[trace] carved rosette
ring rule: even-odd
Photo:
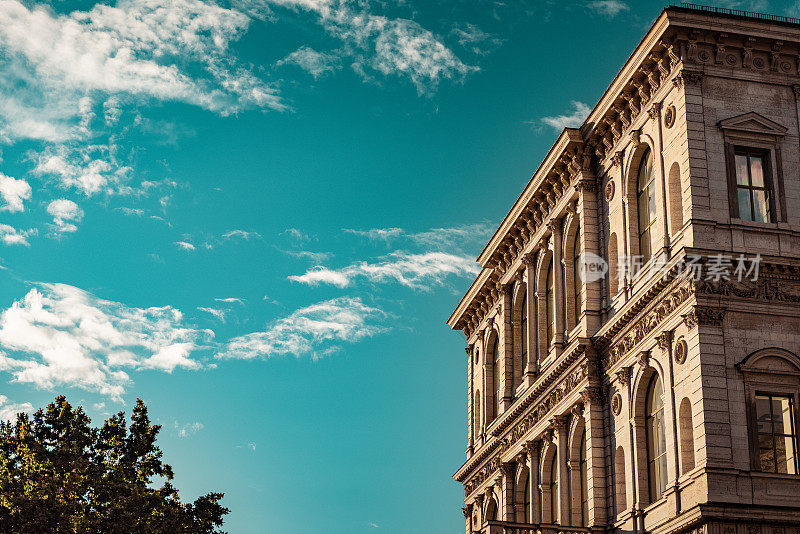
[[[615,393],[612,397],[610,402],[611,406],[612,413],[616,416],[620,415],[622,406],[622,399],[620,393]]]
[[[607,202],[610,202],[614,197],[615,187],[614,182],[613,180],[609,180],[606,185],[605,190],[605,198]]]
[[[683,364],[686,360],[688,355],[688,345],[684,338],[680,338],[675,344],[674,355],[675,362],[679,364]]]

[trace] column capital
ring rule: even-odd
[[[567,415],[561,415],[557,416],[553,416],[550,420],[551,425],[559,432],[566,431],[568,427],[568,423],[569,419]]]
[[[672,342],[673,332],[670,330],[666,330],[656,337],[659,348],[663,350],[668,350],[670,347]]]
[[[622,385],[627,386],[630,384],[632,373],[631,367],[624,367],[616,372],[616,378]]]

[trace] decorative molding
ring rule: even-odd
[[[650,350],[643,350],[638,353],[636,360],[638,365],[643,369],[645,369],[649,367],[650,354]]]
[[[627,387],[630,383],[632,375],[632,367],[623,367],[617,371],[615,375],[617,379],[623,386]]]
[[[675,87],[690,86],[698,86],[702,83],[703,73],[698,71],[683,69],[673,78],[673,83]]]
[[[793,303],[800,303],[800,280],[796,280],[792,283],[784,277],[778,279],[762,275],[756,280],[721,280],[716,282],[712,281],[702,280],[695,282],[695,289],[698,294],[714,296],[732,297],[767,301]]]
[[[660,323],[674,312],[687,301],[693,294],[688,285],[681,285],[676,287],[671,291],[667,291],[663,298],[647,313],[640,317],[628,330],[627,334],[609,346],[605,364],[608,370],[658,327]]]
[[[697,326],[722,326],[725,313],[725,309],[716,307],[698,306],[694,306],[689,313],[682,315],[685,325],[689,328],[693,328]]]
[[[666,330],[656,337],[659,348],[665,351],[669,349],[672,341],[672,330]]]

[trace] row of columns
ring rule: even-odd
[[[563,415],[552,418],[550,427],[540,439],[525,441],[521,451],[512,461],[503,463],[500,472],[489,486],[466,507],[467,532],[471,534],[474,507],[478,508],[479,521],[485,522],[486,509],[491,499],[495,499],[497,506],[497,519],[509,522],[526,523],[549,523],[552,503],[557,501],[559,523],[563,525],[580,525],[582,518],[581,474],[578,454],[570,452],[570,416]],[[584,389],[581,402],[573,409],[573,440],[580,439],[577,418],[582,418],[586,450],[586,489],[588,500],[586,526],[600,526],[606,524],[606,482],[602,398],[600,386],[589,386]],[[542,469],[550,469],[549,459],[551,447],[555,447],[555,455],[551,461],[557,462],[558,488],[557,496],[550,495],[549,474]],[[525,510],[520,491],[516,484],[519,468],[524,465],[528,471],[527,485],[524,489],[530,509]]]

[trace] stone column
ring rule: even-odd
[[[557,438],[558,481],[559,501],[559,520],[562,525],[566,525],[570,524],[569,515],[569,508],[570,500],[568,478],[568,465],[567,461],[568,443],[568,416],[555,416],[552,422],[554,426]]]
[[[527,512],[531,523],[540,523],[542,519],[541,512],[541,504],[539,500],[540,493],[539,490],[540,481],[539,476],[539,462],[540,458],[541,442],[536,440],[526,442],[525,449],[527,453],[527,457],[529,472],[529,487],[525,490],[529,491],[529,500],[531,509]]]
[[[522,259],[525,266],[526,288],[527,330],[521,334],[526,337],[527,347],[527,359],[524,363],[525,367],[524,372],[524,382],[527,387],[532,383],[538,372],[538,350],[537,341],[538,343],[537,329],[538,321],[536,315],[535,273],[534,260],[533,255],[527,255]]]
[[[530,482],[530,474],[528,474],[526,485],[528,486],[521,488],[518,485],[518,475],[515,475],[514,492],[514,521],[521,523],[527,522],[527,518],[528,510],[525,509],[524,498],[520,499],[518,497],[520,493],[527,493]],[[527,468],[527,453],[523,447],[523,451],[515,458],[516,466],[515,470],[522,470],[522,468]]]
[[[465,518],[466,524],[466,534],[472,534],[472,512],[473,504],[469,503],[461,509]]]
[[[500,297],[502,300],[500,324],[498,326],[500,331],[502,344],[501,347],[502,389],[501,409],[498,416],[509,408],[513,401],[514,350],[513,341],[513,332],[511,312],[512,292],[512,284],[507,284],[500,287]]]
[[[583,414],[586,434],[587,490],[588,499],[586,523],[587,526],[602,526],[606,524],[607,516],[606,488],[608,480],[606,472],[605,453],[604,418],[602,402],[602,390],[600,386],[588,386],[582,393],[584,405]]]
[[[582,248],[582,253],[587,253],[602,257],[600,239],[599,209],[596,188],[596,180],[588,169],[581,172],[579,180],[575,186],[579,191],[579,196],[577,212],[580,217],[580,227]],[[584,286],[583,309],[584,315],[582,333],[582,337],[592,337],[602,325],[601,312],[603,306],[602,297],[602,283],[599,279],[588,283],[584,280],[582,281]]]
[[[555,304],[554,308],[555,312],[555,331],[554,338],[557,355],[563,346],[565,327],[564,288],[563,281],[563,239],[560,220],[553,220],[548,225],[552,233],[553,255],[553,266],[554,288]]]
[[[474,405],[475,389],[473,384],[474,364],[474,345],[471,344],[466,347],[466,351],[468,362],[468,443],[467,452],[468,456],[472,456],[474,449],[474,438],[476,431],[476,422],[474,419]]]
[[[502,502],[503,500],[501,519],[505,521],[514,521],[515,516],[514,497],[514,486],[515,482],[514,478],[515,472],[515,464],[512,462],[506,462],[501,465],[502,479]]]

